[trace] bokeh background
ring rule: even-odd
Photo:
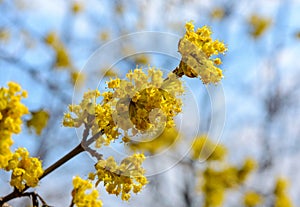
[[[300,51],[300,25],[299,18],[300,0],[244,0],[240,1],[228,0],[169,0],[165,1],[153,0],[106,1],[102,0],[72,1],[0,0],[0,86],[5,86],[9,80],[17,82],[28,91],[29,97],[23,101],[32,112],[46,111],[50,116],[46,127],[39,136],[31,129],[25,126],[21,134],[14,137],[15,143],[13,147],[23,146],[29,149],[31,155],[42,158],[44,166],[48,166],[78,144],[80,138],[74,129],[62,128],[62,118],[69,104],[81,99],[77,96],[89,87],[89,78],[101,76],[103,83],[118,74],[122,77],[129,70],[139,65],[145,66],[149,64],[172,70],[180,60],[170,60],[162,55],[152,54],[138,54],[127,56],[139,46],[132,44],[114,48],[114,52],[123,55],[124,59],[114,65],[103,62],[97,71],[82,70],[92,54],[99,48],[122,36],[137,32],[147,31],[169,33],[180,38],[185,32],[184,24],[192,19],[197,28],[207,24],[213,31],[213,37],[225,42],[229,50],[223,58],[223,73],[222,88],[225,99],[222,108],[226,110],[225,122],[221,137],[211,137],[226,146],[228,150],[228,162],[239,165],[246,157],[251,157],[258,162],[258,169],[254,172],[241,189],[232,190],[226,194],[224,206],[241,206],[241,195],[244,188],[256,189],[264,195],[272,193],[273,184],[278,177],[284,177],[290,181],[288,194],[295,206],[299,206],[300,165],[299,92],[300,65],[298,64]],[[166,171],[150,177],[150,184],[138,195],[134,195],[128,203],[106,193],[102,186],[98,187],[104,206],[203,206],[202,190],[197,190],[198,173],[183,161]],[[93,169],[94,162],[87,153],[83,153],[42,180],[36,191],[52,206],[68,206],[71,200],[72,177],[76,175],[87,176]],[[197,80],[183,79],[190,83],[190,91],[195,97],[201,116],[199,134],[215,130],[210,125],[212,107],[207,88]],[[5,195],[12,190],[9,184],[9,173],[0,171],[0,196]],[[17,199],[10,204],[17,206],[31,205],[28,199]],[[143,38],[143,44],[158,45],[162,43]],[[203,168],[206,162],[198,162],[197,168]],[[185,119],[184,127],[189,127],[190,123]],[[271,201],[261,206],[273,206]],[[167,47],[175,47],[164,42]]]

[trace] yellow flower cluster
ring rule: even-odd
[[[79,127],[84,124],[89,125],[91,128],[93,135],[102,130],[103,134],[97,141],[97,146],[95,147],[100,147],[103,143],[108,146],[112,140],[118,138],[119,134],[118,129],[113,119],[112,114],[112,110],[111,105],[109,101],[111,98],[111,93],[107,92],[102,94],[97,90],[92,90],[94,91],[89,91],[85,93],[83,98],[80,104],[76,105],[70,105],[69,108],[70,113],[66,113],[64,116],[63,125],[67,127]],[[97,103],[97,100],[100,96],[102,99],[101,103]]]
[[[100,31],[99,38],[101,41],[108,41],[109,40],[111,35],[109,31],[107,30],[108,31],[105,30],[101,32]]]
[[[241,182],[244,182],[248,177],[253,170],[257,168],[257,164],[256,161],[250,158],[246,158],[248,159],[245,159],[243,166],[239,169],[238,173],[238,177]]]
[[[28,151],[24,148],[18,148],[9,161],[8,165],[5,170],[12,170],[12,172],[10,184],[15,187],[20,191],[24,189],[26,185],[30,187],[36,187],[39,181],[39,178],[43,173],[42,165],[40,160],[38,158],[30,157]]]
[[[244,160],[243,166],[236,166],[226,163],[224,160],[227,153],[225,146],[219,145],[213,142],[205,135],[196,138],[193,143],[192,148],[192,159],[196,160],[200,158],[207,158],[207,164],[206,168],[202,171],[200,179],[200,189],[204,195],[204,207],[216,207],[221,206],[224,200],[226,190],[232,189],[237,187],[245,182],[251,172],[255,169],[256,165],[255,161],[249,158]]]
[[[96,99],[101,95],[99,91],[98,90],[95,90],[91,91],[85,92],[82,100],[80,104],[76,105],[69,105],[69,111],[72,113],[66,113],[64,116],[63,125],[69,127],[74,127],[79,128],[82,124],[87,123],[88,115],[95,116],[94,110],[96,106]],[[75,117],[71,116],[74,115]]]
[[[3,42],[8,42],[9,38],[10,40],[11,35],[8,29],[4,28],[0,28],[0,40],[1,44]]]
[[[113,99],[114,119],[120,128],[127,133],[130,129],[133,136],[138,133],[143,133],[150,132],[159,128],[165,127],[169,128],[174,126],[174,122],[173,118],[181,111],[181,100],[177,97],[183,93],[183,88],[180,81],[175,74],[171,73],[168,76],[164,81],[163,74],[159,69],[148,67],[148,74],[144,73],[142,69],[136,69],[126,74],[127,80],[113,80],[108,83],[108,86],[113,89]]]
[[[110,78],[115,78],[119,75],[118,74],[115,70],[116,69],[111,69],[107,67],[104,67],[100,69],[100,72],[101,76],[107,77]]]
[[[204,207],[212,207],[219,206],[223,203],[225,191],[225,187],[222,179],[223,175],[221,173],[214,170],[210,168],[207,168],[203,173],[203,179],[204,181],[201,187],[202,192],[203,190],[204,196]]]
[[[78,2],[74,2],[72,5],[72,11],[75,15],[76,14],[82,11],[83,9],[83,5],[82,4]]]
[[[84,180],[82,179],[78,176],[77,176],[73,178],[73,188],[74,186],[72,193],[73,200],[71,201],[78,207],[102,207],[102,203],[101,200],[98,200],[98,192],[94,187],[93,189],[93,184],[88,180]],[[88,195],[86,192],[86,191],[91,191]]]
[[[74,86],[76,83],[77,87],[78,87],[82,86],[85,80],[85,75],[81,72],[76,71],[72,71],[70,77],[71,75],[71,82]]]
[[[56,33],[52,32],[48,33],[44,40],[47,45],[48,45],[54,50],[55,54],[55,60],[54,67],[61,69],[68,70],[70,79],[70,81],[74,86],[76,83],[77,87],[79,87],[83,85],[85,78],[84,74],[76,69],[73,64],[68,51],[64,44],[63,43],[59,38]],[[75,10],[73,10],[74,14],[78,13],[80,8],[76,7],[81,5],[78,5],[80,4],[75,2],[73,6]]]
[[[130,148],[131,149],[135,151],[140,151],[146,153],[146,152],[153,155],[154,154],[161,151],[162,150],[172,146],[176,141],[179,137],[178,131],[174,128],[173,127],[171,128],[165,128],[158,136],[151,140],[150,141],[144,140],[140,142],[132,141],[128,140],[128,145]],[[122,140],[125,142],[127,141]]]
[[[222,169],[215,169],[211,167],[207,167],[204,171],[202,176],[203,181],[201,189],[204,194],[205,198],[205,207],[214,207],[221,206],[224,200],[225,191],[236,187],[243,183],[252,170],[254,168],[250,168],[247,163],[250,162],[246,160],[243,166],[239,168],[231,165],[227,165]]]
[[[154,68],[148,68],[148,74],[144,73],[142,69],[136,69],[130,72],[126,75],[127,79],[121,81],[119,78],[108,80],[107,85],[110,90],[101,94],[98,90],[90,91],[85,94],[80,104],[68,106],[70,113],[66,113],[63,121],[63,125],[69,127],[79,127],[83,124],[90,126],[94,135],[101,130],[102,134],[96,141],[96,147],[100,148],[103,144],[107,145],[113,140],[117,139],[119,135],[123,132],[124,138],[136,135],[138,133],[142,134],[147,133],[154,132],[165,127],[170,128],[175,125],[173,119],[181,110],[181,100],[177,97],[183,93],[183,88],[179,79],[171,72],[164,81],[162,72]],[[98,99],[101,103],[96,103]]]
[[[216,20],[220,20],[224,18],[226,13],[224,12],[226,12],[224,8],[220,7],[217,7],[213,9],[210,14],[211,18]]]
[[[279,178],[277,181],[274,189],[275,201],[274,207],[293,207],[292,201],[291,200],[288,196],[286,190],[288,184],[287,180],[283,179],[284,178]]]
[[[49,117],[49,113],[47,111],[41,110],[37,110],[39,111],[35,111],[31,112],[32,116],[31,119],[26,122],[26,124],[28,128],[32,128],[34,129],[36,134],[39,135],[41,135],[42,131],[46,126],[48,122]]]
[[[99,160],[95,167],[97,171],[94,175],[92,172],[89,176],[93,181],[97,175],[97,179],[96,186],[102,181],[107,191],[110,194],[114,194],[117,196],[121,193],[121,200],[127,200],[131,197],[130,192],[136,193],[140,192],[143,186],[147,184],[147,179],[144,175],[145,171],[141,166],[141,165],[145,158],[143,154],[135,154],[129,157],[128,157],[121,161],[120,166],[116,163],[113,157],[110,157],[106,160]]]
[[[256,39],[262,36],[270,26],[271,24],[271,20],[267,18],[264,18],[255,14],[254,14],[250,17],[249,22],[251,29],[251,33],[252,37]]]
[[[223,159],[227,152],[226,148],[223,145],[214,143],[205,135],[203,135],[196,138],[195,139],[192,145],[192,159],[197,160],[200,158],[207,159],[207,161],[217,160],[220,161]]]
[[[259,205],[260,203],[261,205],[262,199],[261,195],[253,191],[248,191],[250,192],[246,192],[244,196],[244,205],[247,207],[254,207]]]
[[[46,43],[52,47],[55,52],[56,56],[56,59],[55,66],[60,68],[61,67],[67,67],[71,66],[71,63],[68,52],[63,44],[59,39],[55,33],[51,32],[45,38],[45,43]]]
[[[150,63],[150,60],[148,56],[144,54],[139,54],[141,55],[138,55],[134,57],[134,61],[136,65],[146,65]]]
[[[8,162],[12,155],[10,148],[13,143],[12,137],[11,139],[12,134],[16,134],[20,133],[22,121],[21,118],[23,115],[28,113],[27,107],[21,103],[21,99],[27,97],[26,91],[22,90],[19,84],[12,82],[8,82],[8,88],[3,88],[5,87],[0,88],[0,168],[5,168],[8,164]]]
[[[212,32],[207,26],[201,27],[203,28],[198,28],[196,32],[194,30],[194,26],[192,22],[188,22],[186,25],[186,32],[183,38],[181,38],[179,42],[178,49],[182,56],[182,58],[179,66],[175,72],[179,76],[185,75],[192,78],[200,76],[201,79],[204,84],[211,83],[216,83],[220,81],[223,76],[221,68],[216,67],[222,63],[220,58],[213,59],[212,56],[220,53],[224,54],[227,49],[223,42],[216,40],[213,41],[211,37]]]

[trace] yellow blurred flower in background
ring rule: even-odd
[[[268,18],[263,17],[256,14],[254,14],[249,18],[248,22],[251,29],[250,33],[252,37],[256,39],[262,36],[267,30],[271,25],[271,20]]]
[[[83,86],[85,80],[85,76],[82,72],[76,71],[72,71],[70,74],[71,82],[75,87],[75,84],[78,88],[79,87]]]
[[[41,135],[42,131],[47,125],[49,117],[49,113],[47,111],[43,110],[37,110],[39,111],[35,111],[31,112],[31,116],[32,115],[31,119],[26,122],[27,127],[30,128],[34,129],[36,134],[39,135]]]
[[[56,59],[55,61],[55,65],[53,66],[60,68],[72,68],[72,66],[70,58],[67,50],[63,43],[60,40],[57,34],[53,32],[49,32],[44,39],[44,42],[48,45],[54,50]]]
[[[71,9],[74,14],[77,14],[83,10],[83,4],[76,1],[74,2],[73,3]]]
[[[282,178],[278,178],[275,185],[274,189],[274,193],[275,199],[274,207],[291,207],[295,206],[293,205],[291,200],[288,195],[287,189],[288,185],[288,181],[286,179]]]
[[[169,148],[170,147],[171,147],[177,142],[180,137],[179,133],[176,129],[172,127],[173,128],[166,128],[156,137],[150,139],[152,140],[150,140],[132,141],[129,139],[123,142],[127,142],[130,149],[134,151],[138,151],[140,152],[154,154]]]
[[[262,203],[262,199],[261,195],[253,191],[249,191],[245,193],[244,198],[244,205],[247,207],[253,207],[257,206]]]
[[[220,7],[216,7],[211,11],[210,15],[212,19],[219,20],[223,19],[225,15],[225,11],[224,8]]]
[[[223,160],[227,153],[227,151],[225,147],[222,144],[214,143],[205,135],[201,135],[201,136],[195,138],[195,139],[192,144],[192,159],[197,160],[201,158],[207,159],[207,161],[218,160],[220,161]]]

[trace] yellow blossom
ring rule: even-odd
[[[276,198],[275,202],[274,207],[291,207],[295,206],[293,205],[291,200],[287,194],[280,194],[276,196]]]
[[[255,160],[251,158],[246,158],[242,167],[240,168],[238,173],[239,179],[241,182],[245,181],[253,170],[255,170],[257,166],[257,164]]]
[[[69,67],[70,65],[70,59],[68,53],[66,49],[63,45],[59,45],[55,47],[54,48],[54,49],[56,53],[56,61],[55,66],[58,67]]]
[[[102,203],[101,200],[98,200],[98,192],[93,186],[91,182],[91,181],[82,179],[78,176],[77,176],[73,178],[73,188],[72,195],[73,199],[72,202],[78,207],[102,207]],[[90,191],[90,193],[86,193],[86,191]]]
[[[120,15],[121,14],[124,12],[124,7],[122,3],[118,2],[115,6],[115,12]]]
[[[72,5],[72,11],[75,15],[76,14],[82,11],[83,9],[83,5],[78,2],[74,2]]]
[[[181,111],[181,100],[177,97],[184,92],[180,80],[179,81],[173,73],[169,74],[168,78],[164,80],[162,76],[164,74],[158,69],[148,67],[148,75],[140,69],[136,69],[126,74],[127,80],[121,80],[119,86],[111,88],[114,90],[113,94],[114,108],[116,109],[114,112],[114,120],[122,130],[129,132],[129,128],[134,130],[130,132],[146,133],[164,126],[168,128],[175,126],[173,118]]]
[[[114,78],[118,77],[118,75],[116,71],[113,70],[115,69],[106,68],[108,67],[104,67],[100,69],[101,75],[105,75],[103,76],[106,77]]]
[[[15,187],[20,191],[24,189],[26,185],[30,187],[36,187],[39,181],[39,178],[43,173],[42,165],[40,160],[38,158],[30,157],[28,151],[24,148],[18,148],[9,161],[7,166],[6,169],[8,171],[12,170],[12,172],[10,184]]]
[[[49,117],[49,113],[47,111],[41,110],[37,110],[39,111],[35,111],[31,112],[31,116],[32,115],[31,119],[26,122],[26,124],[28,128],[32,128],[34,129],[36,134],[39,135],[41,135],[42,131],[46,126],[48,122]]]
[[[105,102],[106,103],[112,100],[113,96],[113,93],[109,91],[102,93],[104,103]]]
[[[225,53],[227,49],[223,42],[216,40],[213,41],[211,37],[212,31],[206,26],[205,26],[194,31],[194,26],[192,22],[188,22],[186,25],[186,32],[183,38],[181,38],[179,42],[178,49],[181,54],[182,58],[179,66],[174,72],[179,76],[185,75],[192,78],[199,76],[204,84],[211,83],[216,83],[220,81],[223,77],[222,70],[216,66],[222,63],[220,58],[213,59],[212,56]]]
[[[106,160],[99,160],[95,167],[97,171],[94,175],[90,175],[91,178],[95,178],[97,180],[96,185],[102,182],[106,189],[109,194],[121,195],[121,200],[127,200],[131,197],[130,192],[137,193],[141,191],[142,187],[148,183],[147,179],[144,175],[145,171],[141,166],[141,165],[145,158],[143,154],[135,154],[129,157],[128,157],[121,161],[120,166],[116,163],[113,157],[110,157]]]
[[[287,191],[288,181],[286,179],[282,178],[278,178],[276,182],[274,190],[275,200],[274,207],[293,207],[293,206],[292,202],[287,193]]]
[[[109,81],[107,85],[108,85],[108,88],[118,88],[120,85],[120,80],[121,79],[117,78],[116,79]]]
[[[10,34],[9,30],[8,30],[5,28],[0,28],[0,42],[7,42],[10,38],[11,34]]]
[[[99,38],[101,41],[105,41],[109,40],[110,36],[110,35],[109,31],[102,31],[99,36]]]
[[[204,182],[203,182],[201,190],[203,191],[204,195],[204,206],[207,207],[214,207],[221,206],[224,200],[225,188],[226,190],[225,186],[222,181],[222,174],[212,169],[208,168],[203,172],[203,178]]]
[[[166,128],[156,137],[150,139],[152,140],[148,141],[147,140],[135,141],[130,141],[130,139],[127,140],[128,144],[129,148],[135,151],[147,152],[151,154],[154,154],[160,151],[172,146],[172,144],[174,144],[179,137],[178,131],[174,128]]]
[[[262,200],[261,194],[260,196],[258,193],[251,191],[248,192],[246,192],[246,194],[244,196],[244,203],[246,207],[254,207],[260,204],[261,204]]]
[[[257,38],[261,37],[271,25],[271,20],[267,18],[265,18],[255,14],[253,14],[248,21],[250,21],[249,22],[251,29],[251,33],[252,37],[256,39]]]
[[[119,78],[108,80],[107,85],[110,90],[101,94],[98,90],[90,91],[85,93],[81,103],[69,106],[69,112],[64,115],[63,125],[69,127],[79,127],[83,125],[89,125],[93,135],[101,131],[101,136],[95,141],[95,145],[98,149],[103,145],[109,145],[111,141],[119,138],[120,134],[126,135],[127,138],[140,134],[156,133],[165,128],[171,128],[175,126],[174,118],[181,110],[182,103],[179,97],[183,92],[182,84],[175,74],[171,73],[164,80],[162,71],[149,67],[147,74],[140,69],[136,69],[130,72],[126,75],[126,79],[120,80]]]
[[[101,147],[102,144],[109,145],[111,141],[117,139],[119,135],[118,129],[116,123],[114,122],[112,114],[113,112],[110,101],[111,94],[106,92],[102,94],[97,90],[92,90],[94,91],[89,91],[85,93],[83,98],[80,104],[76,105],[69,105],[69,112],[64,115],[63,125],[67,127],[74,127],[78,128],[82,125],[87,124],[91,126],[92,133],[93,135],[102,130],[102,136],[96,140],[96,147]],[[102,101],[97,102],[100,97],[102,98]]]
[[[255,168],[255,164],[254,160],[248,158],[244,162],[241,167],[229,164],[224,161],[226,149],[223,145],[219,150],[217,150],[221,152],[215,154],[211,154],[214,148],[215,148],[215,144],[208,141],[206,136],[204,136],[196,139],[193,145],[195,149],[193,156],[197,158],[203,153],[206,157],[210,155],[212,157],[207,159],[210,159],[216,161],[212,163],[210,162],[206,163],[208,164],[200,174],[200,184],[198,188],[201,190],[204,196],[204,207],[217,207],[222,206],[225,198],[225,194],[227,190],[236,188],[245,182],[247,178],[250,173]],[[248,199],[252,199],[251,202],[254,202],[252,197],[247,199],[247,203],[249,203]],[[203,152],[199,152],[199,149],[203,150]],[[255,196],[255,202],[257,199]],[[248,197],[253,196],[249,195]],[[204,151],[208,150],[208,152]]]
[[[56,33],[52,32],[51,32],[47,34],[44,40],[46,44],[53,46],[58,42],[58,38]]]
[[[44,38],[45,43],[52,47],[55,52],[56,57],[55,64],[56,67],[61,68],[70,67],[71,65],[71,61],[67,50],[63,43],[61,42],[56,33],[52,32],[51,32]]]
[[[240,179],[239,174],[240,170],[244,167],[240,168],[230,165],[226,165],[220,168],[216,168],[210,167],[209,166],[203,171],[201,179],[202,180],[201,185],[201,189],[204,195],[204,199],[205,207],[216,207],[221,206],[224,201],[225,195],[226,190],[235,188],[245,182],[245,180]]]
[[[212,19],[220,20],[224,18],[225,14],[225,10],[224,9],[220,7],[217,7],[212,10],[210,15]]]
[[[82,86],[84,82],[85,78],[84,74],[81,72],[76,71],[72,71],[70,74],[72,84],[75,85],[76,83],[77,87],[78,87]]]
[[[204,158],[208,160],[206,161],[218,160],[222,160],[226,154],[227,152],[226,148],[222,145],[221,144],[213,143],[206,135],[202,135],[202,136],[197,137],[194,141],[192,145],[192,157],[195,161],[196,160],[200,158]]]
[[[21,99],[26,97],[27,93],[21,89],[21,86],[13,82],[8,82],[8,88],[1,87],[0,90],[0,168],[5,168],[12,155],[10,148],[13,143],[12,135],[20,133],[21,129],[22,120],[21,118],[23,115],[28,113],[27,107],[21,103]]]
[[[134,57],[134,61],[136,65],[145,65],[149,64],[150,60],[148,56],[144,54],[140,54]]]

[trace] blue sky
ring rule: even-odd
[[[7,82],[12,80],[20,83],[29,92],[29,97],[24,101],[32,111],[43,107],[50,111],[59,111],[52,123],[58,130],[48,129],[53,137],[42,136],[43,139],[52,139],[59,142],[50,146],[54,149],[44,162],[48,165],[78,143],[78,139],[74,131],[62,129],[60,121],[63,113],[66,109],[67,103],[61,100],[61,95],[71,102],[74,91],[67,71],[55,70],[52,66],[55,54],[48,46],[43,43],[43,38],[50,32],[56,32],[61,38],[69,52],[75,68],[79,71],[84,68],[90,57],[97,49],[109,41],[131,33],[144,31],[161,32],[180,37],[184,32],[184,25],[186,21],[193,20],[196,26],[210,25],[214,33],[213,37],[222,40],[227,44],[229,49],[223,60],[224,78],[222,82],[225,100],[226,119],[222,136],[220,141],[238,154],[232,160],[236,162],[249,155],[259,158],[262,152],[260,137],[266,113],[263,104],[263,100],[272,89],[279,85],[280,90],[289,94],[293,91],[292,99],[293,105],[289,105],[272,124],[274,131],[281,127],[280,133],[271,135],[274,148],[281,156],[276,156],[276,164],[273,170],[274,174],[284,174],[293,179],[293,183],[299,183],[299,176],[294,172],[300,168],[294,165],[299,154],[290,148],[299,140],[298,123],[299,111],[297,107],[299,92],[292,88],[298,83],[299,71],[298,57],[300,52],[299,39],[295,39],[295,33],[300,31],[299,15],[300,1],[275,1],[267,0],[262,2],[257,0],[231,1],[186,1],[182,4],[179,0],[169,1],[137,1],[133,0],[124,5],[124,15],[116,14],[113,1],[99,1],[95,0],[79,1],[85,5],[82,13],[73,16],[70,10],[71,1],[67,3],[59,0],[47,1],[35,1],[17,0],[0,3],[0,29],[7,29],[11,35],[11,39],[5,43],[0,41],[0,85],[4,86]],[[268,32],[255,41],[249,34],[248,18],[253,12],[272,19],[272,24]],[[79,170],[86,167],[80,174],[86,175],[93,166],[88,163],[89,157],[85,155],[80,155],[81,165],[74,161],[50,178],[55,179],[55,175],[63,179],[55,182],[63,182],[69,188],[73,169]],[[210,102],[202,103],[206,88],[197,80],[186,80],[191,89],[190,94],[194,94],[199,105],[210,108]],[[158,48],[176,52],[176,45],[165,42],[154,41],[145,38],[142,44],[134,44],[133,51],[143,46],[151,48]],[[214,21],[209,18],[210,11],[217,5],[222,6],[232,5],[231,15],[221,21]],[[26,134],[26,139],[19,136],[16,137],[16,146],[27,146],[33,154],[36,153],[41,140]],[[166,57],[157,55],[151,56],[151,63],[164,67],[176,65],[176,59],[165,61]],[[118,206],[129,206],[129,204],[107,197],[105,192],[101,192],[104,201],[110,202],[117,202]],[[46,178],[41,185],[42,192],[50,197],[52,202],[58,202],[52,194],[47,192]],[[291,185],[291,192],[294,200],[299,203],[297,185]],[[98,76],[92,71],[85,75],[91,78],[84,87],[89,88],[93,77],[97,81]],[[110,39],[106,41],[99,40],[99,34],[104,31],[109,32]],[[58,86],[58,91],[48,92],[48,88],[45,82]],[[124,57],[121,48],[116,48],[111,54]],[[56,137],[66,135],[70,136],[67,143]],[[17,8],[12,2],[21,3],[25,5],[24,9]],[[116,67],[133,67],[127,63],[118,63]],[[137,197],[133,201],[133,205],[137,205],[142,200]],[[34,77],[28,70],[38,72],[38,78]],[[6,177],[0,181],[1,187],[7,181]],[[7,61],[7,55],[13,57],[13,61]],[[59,202],[68,202],[63,196]],[[8,191],[0,189],[0,195]],[[188,127],[195,128],[187,123],[183,123]],[[55,188],[55,183],[51,183],[51,188]],[[62,194],[68,197],[69,191]],[[283,142],[278,147],[277,141]]]

